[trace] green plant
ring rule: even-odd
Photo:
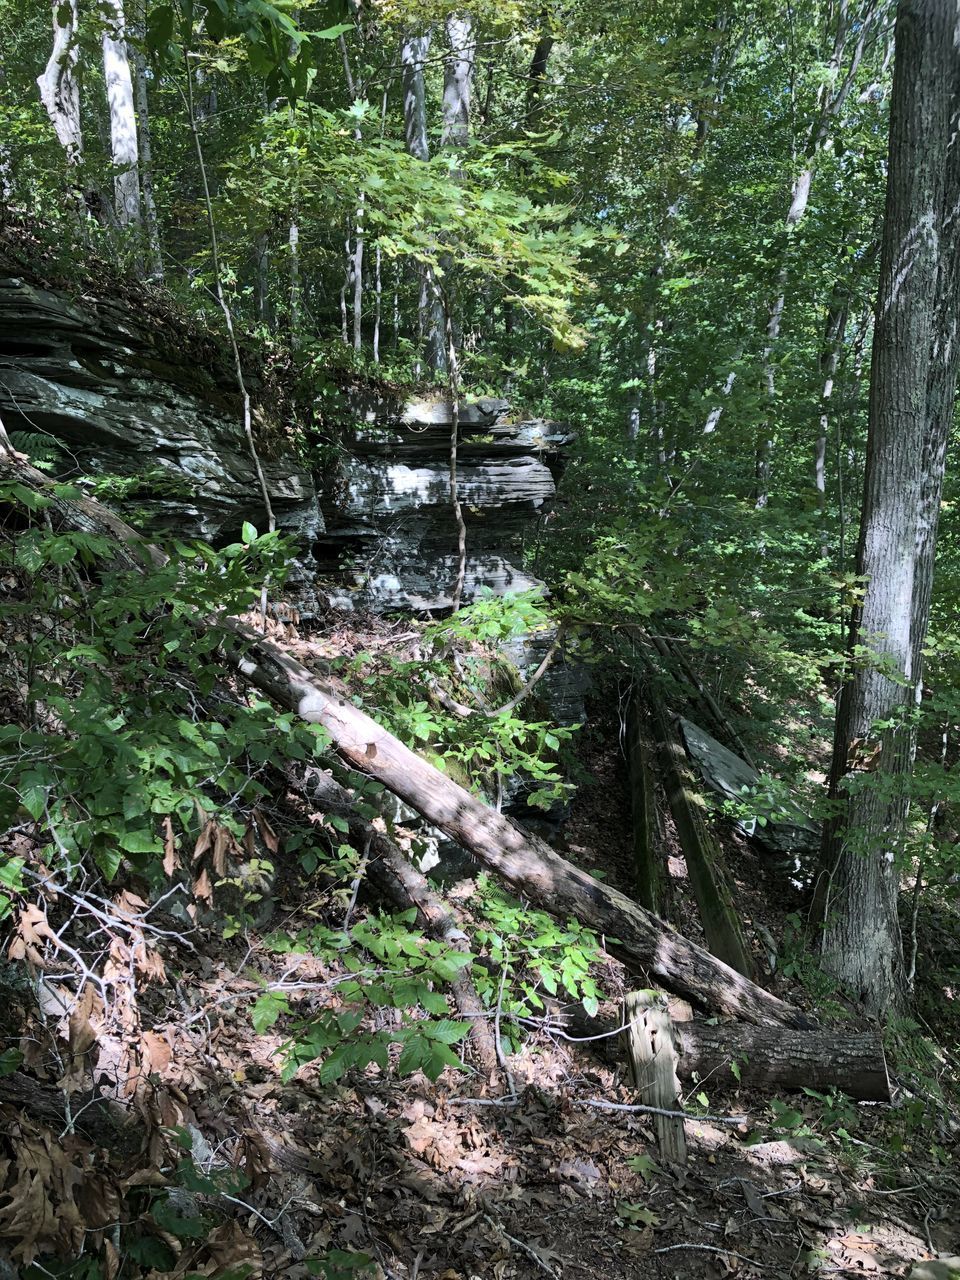
[[[251,1010],[255,1029],[264,1034],[284,1016],[287,1034],[282,1049],[284,1079],[289,1079],[303,1066],[321,1059],[320,1082],[332,1083],[351,1070],[363,1070],[372,1063],[385,1071],[391,1062],[390,1045],[400,1046],[395,1068],[403,1076],[420,1069],[433,1080],[447,1067],[459,1068],[463,1064],[452,1048],[470,1031],[466,1023],[450,1019],[445,988],[470,961],[471,957],[410,928],[416,917],[416,911],[358,921],[347,933],[319,925],[303,931],[295,938],[272,934],[267,943],[281,953],[305,951],[330,961],[338,960],[349,974],[335,982],[336,1006],[301,1015],[283,992],[264,992]],[[371,1031],[365,1020],[377,1009],[397,1010],[400,1024]]]
[[[471,934],[477,957],[472,970],[477,991],[488,1006],[500,1005],[504,1013],[527,1018],[544,1008],[543,995],[565,995],[572,1000],[580,1000],[589,1014],[596,1015],[602,995],[593,972],[603,959],[596,934],[572,918],[563,924],[544,912],[526,907],[498,888],[485,873],[477,877],[474,899],[476,922]]]
[[[246,609],[257,596],[253,575],[266,567],[280,577],[288,550],[280,537],[250,535],[219,553],[201,545],[176,544],[169,564],[144,575],[116,567],[108,540],[83,533],[59,532],[33,522],[11,543],[0,540],[0,562],[22,582],[22,591],[4,606],[15,633],[0,682],[19,715],[0,729],[0,825],[30,819],[35,839],[46,846],[46,874],[69,881],[95,867],[104,880],[113,880],[124,863],[155,889],[165,883],[164,856],[176,861],[176,845],[192,845],[213,816],[239,840],[257,804],[269,793],[268,770],[286,761],[311,759],[326,749],[326,735],[254,697],[244,700],[213,693],[218,671],[210,656],[222,641],[214,619]],[[11,894],[25,892],[30,879],[22,857],[9,857],[0,864],[0,910],[8,909]],[[47,500],[16,484],[0,492],[0,500],[42,516]],[[196,627],[196,617],[214,620]]]

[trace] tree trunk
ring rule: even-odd
[[[851,629],[851,646],[860,652],[839,700],[830,793],[843,809],[825,828],[816,911],[824,926],[822,945],[824,965],[873,1011],[888,1012],[901,1004],[904,992],[901,937],[898,916],[899,866],[909,812],[909,785],[916,737],[911,715],[921,676],[921,653],[928,620],[937,513],[943,477],[942,433],[951,417],[956,383],[956,299],[956,218],[960,184],[957,150],[960,4],[955,0],[901,0],[898,10],[886,205],[872,364],[867,463],[857,569],[868,583]]]
[[[535,130],[540,126],[542,113],[542,91],[546,78],[546,73],[549,59],[555,40],[554,36],[549,26],[549,13],[545,9],[541,15],[541,32],[532,56],[528,74],[526,97],[526,121],[528,129]]]
[[[406,148],[411,156],[426,163],[430,158],[427,129],[424,66],[430,50],[431,38],[429,34],[409,37],[403,42],[401,50],[403,104]],[[429,369],[438,375],[446,372],[446,350],[442,309],[433,280],[433,273],[428,266],[422,266],[419,311],[419,324],[425,343],[426,360]]]
[[[44,71],[37,79],[41,99],[65,153],[68,170],[74,176],[82,163],[83,153],[79,85],[77,74],[79,51],[75,41],[78,20],[77,0],[69,0],[65,5],[59,0],[53,0],[53,47]],[[72,175],[71,182],[79,194],[79,180]]]
[[[133,63],[133,80],[137,121],[140,183],[141,187],[143,220],[146,233],[151,278],[162,281],[164,272],[159,224],[155,198],[152,155],[152,139],[145,58],[135,43],[131,48]],[[137,18],[136,35],[142,39],[144,28],[143,5],[140,3]]]
[[[103,69],[109,109],[112,162],[116,171],[114,180],[116,213],[120,225],[138,227],[141,222],[141,216],[138,144],[132,80],[127,52],[123,0],[106,0],[108,18],[102,34]]]
[[[819,430],[815,445],[814,468],[818,505],[822,527],[820,533],[822,557],[826,561],[829,556],[829,544],[826,525],[826,462],[830,420],[830,408],[840,353],[846,330],[848,311],[847,301],[841,297],[835,297],[829,306],[825,324],[824,341],[819,360],[819,371],[821,380]]]
[[[557,916],[572,915],[600,933],[617,939],[617,947],[627,959],[648,970],[668,989],[723,1013],[766,1025],[807,1026],[810,1022],[800,1011],[756,985],[620,893],[559,856],[546,843],[491,808],[396,739],[351,702],[348,689],[334,677],[311,672],[256,630],[233,619],[220,619],[228,658],[247,681],[307,722],[324,726],[340,758],[357,770],[376,779],[535,904]],[[92,499],[67,499],[57,494],[53,482],[16,455],[0,449],[0,470],[45,494],[53,511],[74,528],[113,536],[123,563],[137,569],[166,563],[166,557],[117,516]],[[199,630],[212,624],[198,615],[192,620]]]
[[[443,117],[441,145],[459,148],[465,147],[469,141],[471,98],[476,49],[471,16],[465,15],[450,15],[446,22],[446,32],[450,50],[444,61]]]

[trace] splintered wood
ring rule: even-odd
[[[675,1112],[681,1109],[677,1071],[678,1051],[671,1017],[662,994],[655,990],[639,990],[627,994],[624,999],[624,1038],[632,1082],[639,1092],[642,1104]],[[653,1117],[662,1158],[678,1164],[686,1163],[687,1153],[683,1118],[655,1113]]]

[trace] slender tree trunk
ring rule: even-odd
[[[426,163],[430,158],[427,127],[424,67],[431,46],[431,34],[407,37],[401,48],[402,88],[406,147],[411,156]],[[433,274],[429,267],[423,267],[420,295],[419,327],[424,338],[428,368],[436,374],[445,373],[447,368],[444,317],[432,279]]]
[[[374,274],[374,314],[372,338],[372,350],[374,362],[380,364],[380,334],[382,314],[382,259],[381,248],[378,242],[375,247],[374,259],[375,263]]]
[[[446,31],[450,51],[444,60],[443,117],[441,143],[445,146],[461,148],[467,146],[469,139],[472,86],[476,53],[476,44],[470,14],[450,15],[446,20]]]
[[[133,64],[133,80],[137,119],[139,166],[143,221],[146,233],[150,275],[154,279],[162,281],[164,277],[161,237],[155,197],[152,152],[152,139],[145,58],[137,46],[132,46],[131,53]],[[143,35],[142,9],[137,20],[137,35]]]
[[[830,408],[840,353],[846,330],[848,311],[846,300],[835,296],[829,307],[825,323],[824,340],[819,361],[819,371],[821,380],[819,430],[815,445],[814,467],[816,488],[821,522],[821,553],[825,561],[829,556],[829,542],[826,526],[826,462],[830,423]]]
[[[79,174],[83,159],[83,150],[78,73],[79,51],[75,41],[78,20],[77,0],[70,0],[65,4],[60,0],[52,0],[53,44],[50,56],[43,72],[37,79],[41,99],[65,154],[72,198],[82,205],[83,199]]]
[[[288,226],[288,265],[289,297],[289,326],[292,342],[296,345],[300,324],[300,292],[299,225],[296,216],[292,216]]]
[[[273,320],[269,284],[271,269],[270,239],[267,231],[254,232],[251,227],[251,238],[253,247],[254,299],[255,314],[258,321],[269,328],[273,328]]]
[[[549,26],[549,13],[545,8],[540,17],[541,32],[533,53],[527,79],[526,105],[526,121],[528,129],[535,130],[540,127],[542,115],[542,92],[545,81],[549,58],[555,42],[555,38]]]
[[[102,35],[103,70],[109,108],[112,161],[116,172],[114,179],[116,214],[121,226],[139,227],[141,215],[138,144],[132,80],[127,50],[123,0],[105,0],[108,16]]]
[[[0,146],[0,204],[5,205],[11,201],[13,194],[13,172],[10,149],[6,141],[1,141]],[[0,91],[4,90],[7,82],[4,69],[0,65]]]
[[[867,467],[857,569],[868,582],[850,634],[860,655],[839,700],[830,793],[843,809],[824,829],[823,867],[814,908],[823,922],[823,963],[875,1012],[894,1010],[904,997],[903,960],[897,908],[901,858],[909,811],[908,783],[914,759],[915,730],[911,715],[921,678],[921,655],[927,627],[946,431],[952,415],[957,375],[957,211],[960,189],[957,131],[960,124],[960,2],[953,0],[902,0],[898,8],[886,206],[872,365]]]

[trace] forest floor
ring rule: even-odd
[[[684,1169],[662,1164],[648,1116],[628,1109],[634,1102],[613,1038],[574,1043],[561,1017],[551,1019],[508,1059],[514,1093],[470,1070],[401,1079],[373,1067],[335,1084],[321,1084],[315,1064],[283,1081],[280,1029],[255,1034],[249,1008],[266,984],[282,984],[305,1009],[344,974],[309,953],[278,953],[267,934],[294,935],[318,921],[313,886],[297,865],[282,865],[269,928],[227,938],[208,928],[189,950],[174,936],[157,947],[155,970],[119,1036],[104,1033],[92,1008],[78,1008],[70,990],[47,972],[44,1011],[5,1009],[5,1018],[27,1021],[25,1072],[0,1078],[0,1131],[18,1180],[0,1211],[0,1226],[16,1220],[41,1243],[73,1230],[111,1249],[108,1225],[133,1194],[168,1181],[179,1152],[181,1188],[160,1212],[148,1203],[158,1239],[177,1254],[173,1267],[144,1266],[143,1276],[275,1277],[353,1276],[347,1254],[367,1254],[378,1274],[396,1280],[508,1280],[512,1277],[618,1280],[677,1277],[844,1275],[907,1276],[916,1260],[960,1252],[960,1181],[952,1166],[957,1130],[948,1113],[932,1116],[924,1098],[901,1110],[804,1096],[772,1099],[717,1079],[696,1084],[686,1104],[712,1117],[685,1121],[690,1160]],[[583,736],[584,781],[557,847],[626,891],[631,887],[628,803],[614,699],[605,698]],[[746,920],[782,940],[795,893],[746,842],[731,836],[726,844]],[[121,1106],[89,1103],[88,1062],[94,1044],[101,1058],[140,1063]],[[611,956],[604,972],[609,998],[601,1013],[615,1026],[627,975]],[[684,863],[674,847],[671,860],[680,927],[697,937],[696,921],[683,893]],[[810,998],[780,967],[770,984],[800,1004]],[[956,924],[923,935],[945,953]],[[350,651],[343,635],[317,642],[315,650]],[[2,1261],[0,1277],[20,1274]],[[328,1257],[327,1272],[310,1260]]]

